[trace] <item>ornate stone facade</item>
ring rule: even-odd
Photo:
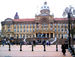
[[[17,15],[18,17],[15,16],[16,19],[10,19],[12,18],[8,18],[1,22],[2,26],[2,32],[4,36],[9,37],[11,37],[18,38],[16,37],[20,38],[35,39],[39,39],[37,38],[44,39],[49,39],[57,37],[58,38],[63,38],[61,37],[66,38],[68,37],[68,19],[66,18],[55,18],[53,17],[55,16],[51,15],[50,14],[49,6],[47,6],[47,1],[46,3],[45,1],[44,6],[41,7],[40,14],[35,16],[35,18],[25,19],[17,19],[18,18],[20,17]]]

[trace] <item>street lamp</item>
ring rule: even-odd
[[[71,21],[70,23],[71,16],[72,18],[75,13],[75,11],[74,7],[70,6],[71,7],[66,7],[64,13],[63,11],[63,16],[66,16],[67,14],[68,18],[68,28],[69,34],[68,32],[69,43],[69,47],[71,47],[71,44],[70,39],[71,41],[70,32],[71,34],[70,30],[71,26],[70,28]]]

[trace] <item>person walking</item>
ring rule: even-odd
[[[65,43],[62,43],[62,47],[61,45],[63,55],[65,55],[66,51]]]
[[[49,41],[47,39],[46,43],[48,47],[49,44]]]
[[[2,39],[2,44],[4,47],[5,42],[4,44],[4,39]]]

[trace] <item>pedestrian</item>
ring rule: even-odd
[[[50,42],[49,40],[49,47],[51,43]]]
[[[46,43],[48,47],[49,44],[49,41],[47,39]]]
[[[7,41],[8,45],[10,44],[10,40]]]
[[[2,44],[4,47],[4,39],[2,39]]]
[[[62,43],[62,47],[61,45],[63,55],[65,55],[66,51],[65,43]]]

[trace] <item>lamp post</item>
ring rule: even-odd
[[[22,42],[20,42],[20,51],[22,51]]]
[[[69,44],[68,42],[70,48],[71,46],[71,41],[70,43],[71,38],[70,34],[71,32],[70,31],[71,25],[70,27],[71,24],[70,19],[71,21],[71,16],[72,18],[73,14],[75,14],[75,9],[74,8],[70,6],[71,7],[66,7],[64,12],[63,15],[63,16],[67,15],[68,17],[68,28],[69,34],[68,32]]]
[[[8,40],[9,50],[10,51],[11,51],[10,40]]]
[[[33,48],[33,43],[32,46],[32,51],[34,51]]]

